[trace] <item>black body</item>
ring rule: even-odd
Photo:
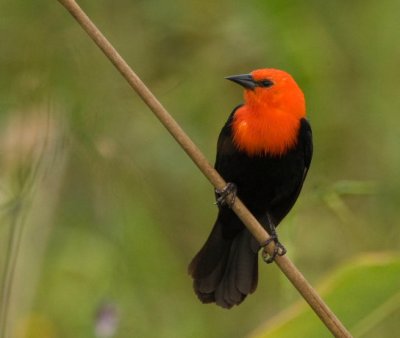
[[[235,183],[237,187],[237,195],[266,229],[270,232],[272,226],[276,227],[293,206],[300,192],[312,158],[312,135],[309,123],[304,118],[300,122],[300,126],[296,145],[281,156],[272,156],[264,153],[258,156],[249,156],[235,147],[232,138],[231,122],[237,107],[232,113],[221,131],[218,142],[215,168],[227,182]],[[201,301],[205,303],[215,302],[220,306],[229,308],[242,302],[247,295],[256,289],[258,276],[258,257],[259,245],[231,209],[227,206],[221,206],[219,210],[218,216],[212,232],[203,247],[194,258],[189,267],[189,272],[194,280],[194,290]]]

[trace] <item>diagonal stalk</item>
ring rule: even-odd
[[[226,185],[225,181],[211,165],[199,149],[162,105],[154,95],[147,87],[95,25],[74,0],[58,0],[70,13],[114,65],[117,69],[130,85],[166,128],[201,171],[214,186],[217,189],[223,189]],[[275,261],[278,266],[311,307],[318,316],[335,337],[352,337],[345,327],[325,303],[287,256],[278,256]],[[265,243],[270,237],[266,231],[237,197],[232,209],[242,221],[259,243]],[[266,249],[272,255],[275,246],[272,242]]]

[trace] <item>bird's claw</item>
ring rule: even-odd
[[[220,207],[226,205],[231,208],[235,202],[237,193],[237,187],[234,183],[228,182],[226,186],[224,188],[220,189],[215,189],[215,192],[218,196],[215,203],[217,205]]]
[[[263,260],[268,264],[272,263],[275,260],[276,256],[281,256],[285,255],[287,251],[285,247],[279,242],[277,236],[272,236],[262,244],[261,247],[263,247],[262,256]],[[271,256],[266,250],[266,247],[272,242],[274,242],[274,250],[272,254]]]

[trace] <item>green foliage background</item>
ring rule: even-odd
[[[0,1],[0,216],[0,272],[2,276],[2,308],[7,311],[8,337],[94,337],[95,314],[105,302],[115,307],[119,323],[115,337],[242,337],[300,298],[298,294],[274,266],[261,266],[259,289],[239,307],[227,311],[197,302],[186,272],[187,264],[206,238],[214,220],[213,190],[182,151],[76,23],[57,1],[15,1]],[[232,108],[242,101],[240,89],[224,80],[226,76],[263,67],[273,67],[289,71],[303,88],[314,133],[315,153],[311,169],[300,200],[279,229],[290,256],[313,284],[338,265],[363,252],[398,251],[400,245],[399,218],[400,188],[400,42],[400,1],[389,1],[307,2],[254,0],[245,2],[221,1],[83,1],[79,3],[208,157],[213,161],[218,133]],[[4,292],[7,278],[9,269],[14,270],[11,290]],[[382,338],[391,336],[381,329]]]

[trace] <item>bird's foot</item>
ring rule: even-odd
[[[273,235],[260,246],[263,247],[262,256],[263,260],[268,264],[272,263],[275,260],[276,256],[281,256],[285,255],[287,251],[285,247],[280,243],[276,235]],[[272,254],[271,256],[266,250],[266,247],[272,242],[274,242],[274,250]]]
[[[220,207],[225,205],[231,208],[235,202],[237,193],[237,187],[234,183],[228,182],[226,186],[224,188],[220,189],[215,189],[215,191],[218,196],[215,203],[216,204]]]

